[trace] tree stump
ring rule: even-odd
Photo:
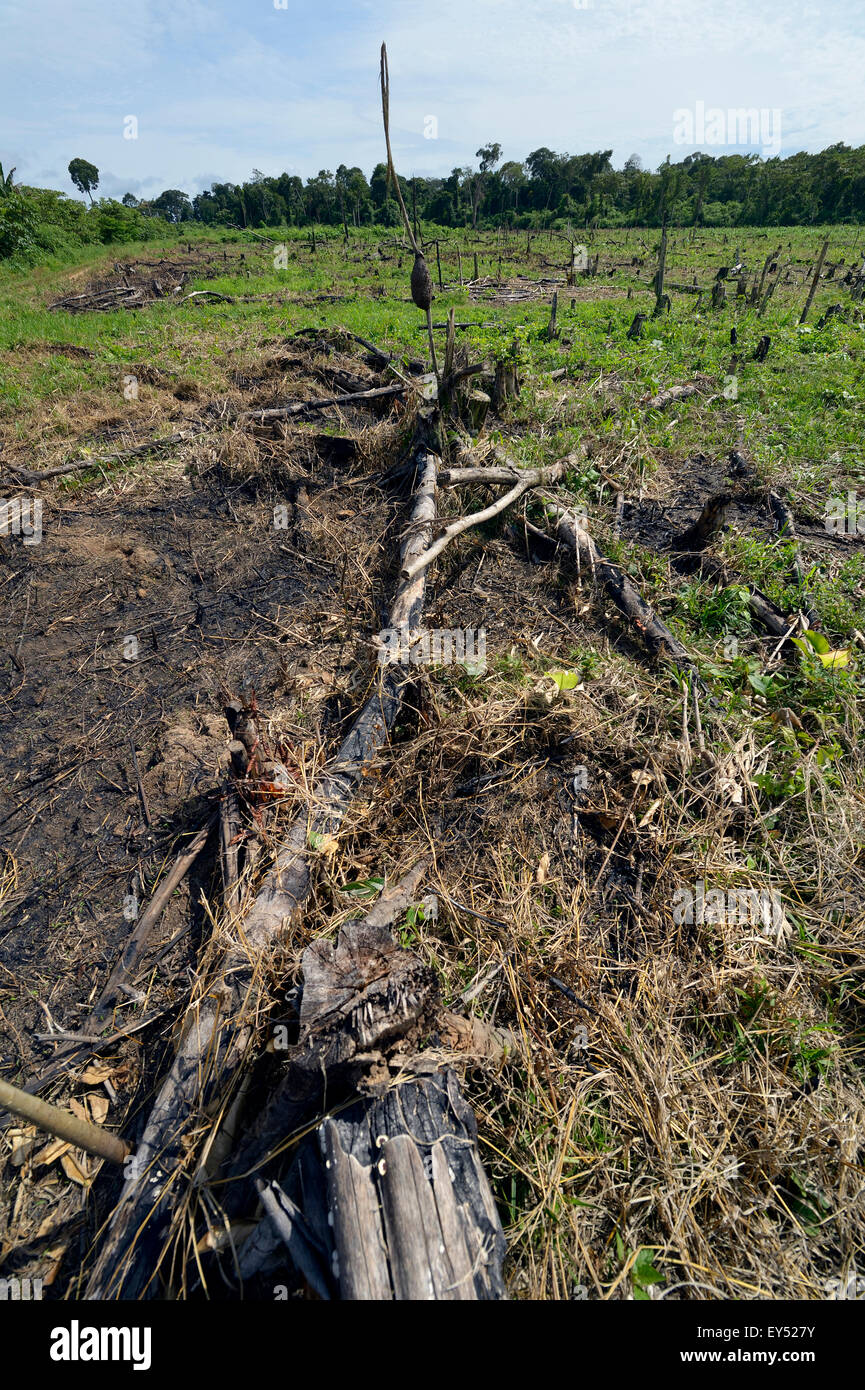
[[[460,406],[460,413],[471,432],[475,435],[479,434],[483,428],[491,403],[489,394],[479,389],[475,389],[463,396]]]

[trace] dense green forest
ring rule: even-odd
[[[852,148],[840,142],[817,154],[802,153],[764,160],[757,154],[712,155],[697,152],[674,164],[669,157],[654,173],[644,169],[635,154],[618,171],[611,166],[612,150],[571,156],[541,146],[523,161],[502,161],[501,145],[492,142],[477,151],[477,167],[454,168],[448,177],[400,179],[405,202],[419,220],[447,227],[547,227],[564,220],[586,227],[654,226],[666,219],[675,225],[762,226],[857,223],[865,218],[865,146]],[[74,182],[91,200],[89,207],[58,192],[17,185],[0,169],[0,258],[31,260],[78,244],[124,242],[164,235],[166,224],[197,223],[212,226],[255,228],[319,224],[350,227],[399,225],[399,213],[384,163],[377,164],[369,180],[360,168],[341,165],[306,179],[285,173],[272,178],[255,169],[244,184],[218,183],[193,197],[178,189],[168,189],[150,202],[127,193],[121,201],[91,198],[98,185],[98,170],[83,159],[73,159],[69,169]]]
[[[540,147],[523,162],[501,160],[501,146],[492,143],[477,150],[478,168],[455,168],[447,178],[401,179],[404,199],[420,218],[446,226],[547,226],[559,218],[590,226],[660,225],[665,216],[676,225],[773,225],[857,222],[865,216],[865,147],[853,149],[839,143],[816,155],[804,153],[764,161],[756,154],[713,156],[697,152],[674,164],[669,158],[655,173],[644,170],[638,157],[631,156],[620,171],[611,167],[611,150],[573,156]],[[265,177],[256,170],[244,185],[219,184],[191,199],[177,190],[168,190],[149,207],[166,218],[252,226],[317,223],[398,225],[398,204],[389,194],[385,164],[378,164],[368,182],[360,168],[340,165],[335,175],[325,169],[304,184],[298,176]]]

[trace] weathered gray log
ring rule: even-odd
[[[205,983],[188,1010],[174,1064],[161,1087],[139,1143],[129,1181],[111,1220],[111,1225],[87,1287],[86,1298],[135,1298],[152,1294],[158,1273],[159,1242],[178,1197],[186,1151],[182,1141],[188,1124],[211,1096],[217,1082],[222,1096],[227,1097],[253,1034],[256,1006],[264,968],[271,951],[280,943],[311,891],[310,854],[337,831],[368,763],[383,745],[399,711],[407,678],[394,663],[378,667],[375,691],[367,701],[338,752],[312,789],[309,806],[293,821],[287,836],[277,847],[275,860],[246,918],[235,927],[235,937],[214,979]],[[431,537],[438,458],[423,441],[415,446],[414,458],[419,480],[401,560],[404,565],[424,551]],[[390,612],[390,627],[415,631],[419,626],[425,587],[425,570],[413,579],[400,583]],[[142,1246],[148,1246],[149,1258],[142,1258]],[[151,1228],[142,1241],[142,1231],[149,1223]]]

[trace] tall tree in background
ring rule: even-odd
[[[502,167],[500,173],[504,187],[513,198],[513,212],[519,211],[519,201],[520,191],[526,188],[528,183],[523,166],[520,162],[511,160],[505,163]]]
[[[181,190],[175,189],[164,190],[152,203],[153,211],[167,220],[174,223],[191,219],[193,215],[193,209],[192,204],[187,194]]]
[[[74,158],[69,162],[68,171],[73,185],[82,193],[86,193],[93,205],[92,191],[98,187],[99,179],[99,172],[96,166],[81,158]]]
[[[495,167],[501,158],[502,148],[498,142],[492,142],[476,151],[476,156],[480,161],[480,169],[474,180],[472,203],[472,227],[476,228],[478,211],[485,181],[488,175]]]

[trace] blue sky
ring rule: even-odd
[[[378,51],[383,38],[389,45],[393,150],[401,174],[436,175],[473,162],[478,146],[497,139],[506,159],[522,159],[539,144],[574,153],[612,147],[617,167],[634,151],[652,169],[667,155],[680,159],[691,147],[673,143],[676,110],[746,107],[780,112],[783,154],[865,142],[865,6],[840,0],[815,5],[745,0],[428,0],[35,0],[0,0],[0,162],[17,166],[16,181],[72,190],[66,168],[71,157],[85,157],[101,169],[100,194],[152,196],[171,186],[195,193],[215,180],[241,181],[256,167],[271,175],[287,170],[305,177],[343,162],[370,171],[383,156],[378,87]],[[138,139],[124,139],[124,119],[137,117]],[[425,138],[427,117],[437,120],[437,138]],[[730,147],[701,145],[712,154]]]

